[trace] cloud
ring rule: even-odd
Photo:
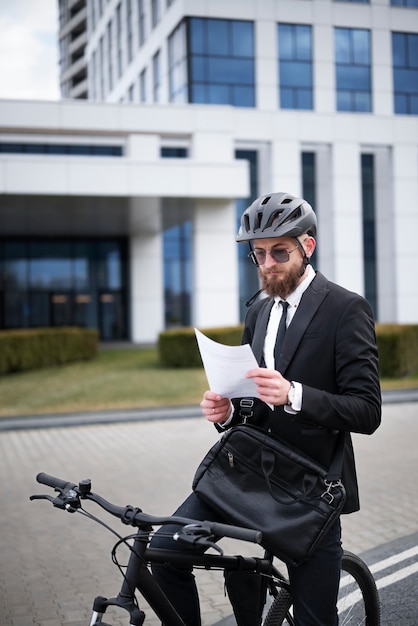
[[[0,0],[0,98],[56,100],[60,98],[59,81],[58,20],[58,0]]]

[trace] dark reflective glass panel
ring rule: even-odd
[[[392,32],[392,39],[393,78],[394,90],[394,109],[396,114],[418,114],[418,34],[414,33],[400,33]]]
[[[278,24],[279,55],[279,89],[280,107],[284,109],[313,109],[313,81],[312,58],[312,37],[311,26],[294,24]]]
[[[363,29],[335,28],[334,33],[336,68],[336,89],[337,111],[371,112],[372,108],[371,85],[370,31]]]
[[[197,103],[222,104],[230,104],[234,106],[255,106],[254,32],[253,22],[237,20],[190,18],[188,24],[189,57],[188,61],[189,79],[189,101]]]
[[[0,266],[2,277],[0,284],[0,328],[19,328],[74,325],[98,328],[102,334],[102,324],[106,323],[106,339],[119,339],[127,337],[127,294],[126,245],[124,240],[98,240],[93,239],[73,240],[18,239],[0,241]],[[117,304],[100,308],[104,292],[110,293]],[[109,315],[114,320],[108,324]],[[104,310],[112,312],[104,314]]]

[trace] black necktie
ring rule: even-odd
[[[285,301],[278,301],[282,306],[282,313],[278,327],[274,352],[275,363],[277,363],[279,359],[282,347],[286,332],[287,309],[289,305],[289,303]]]

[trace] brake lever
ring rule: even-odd
[[[184,527],[173,535],[174,540],[185,544],[202,546],[208,549],[212,548],[222,556],[224,553],[223,549],[213,541],[212,542],[213,535],[209,534],[207,529],[204,524],[191,524]]]
[[[31,500],[35,500],[42,499],[47,500],[52,503],[54,507],[73,513],[77,511],[81,506],[79,495],[75,490],[71,489],[65,492],[60,491],[59,495],[54,497],[50,495],[44,494],[40,494],[32,495],[28,498]]]

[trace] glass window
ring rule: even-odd
[[[145,0],[138,0],[138,31],[139,47],[142,47],[145,41]]]
[[[143,69],[140,75],[140,102],[146,102],[147,98],[146,87],[146,69]]]
[[[116,10],[116,27],[117,49],[117,67],[118,77],[120,78],[122,74],[123,67],[122,52],[122,12],[121,3],[119,3]]]
[[[132,0],[127,0],[126,9],[126,20],[127,42],[127,59],[129,64],[132,60],[133,56],[133,32],[132,25],[133,27],[132,12]]]
[[[393,76],[394,90],[394,110],[396,114],[418,114],[418,34],[412,33],[402,33],[392,32],[392,39]]]
[[[160,102],[160,84],[161,78],[160,55],[160,49],[153,57],[152,61],[153,73],[153,102]]]
[[[187,158],[188,154],[188,152],[187,148],[183,147],[162,147],[160,151],[160,154],[162,158]]]
[[[302,197],[308,201],[314,209],[318,217],[318,209],[316,199],[316,152],[302,152],[301,159],[302,157]],[[315,249],[310,261],[313,266],[317,269],[317,254]],[[318,240],[318,234],[315,239]]]
[[[157,25],[160,19],[160,0],[151,0],[151,23],[153,28]]]
[[[88,239],[51,241],[43,239],[1,240],[0,245],[2,256],[0,261],[3,277],[0,287],[0,328],[21,328],[43,326],[78,325],[99,328],[103,339],[127,338],[127,304],[126,249],[124,240],[110,239],[92,240]]]
[[[23,290],[27,288],[28,276],[28,266],[26,245],[22,242],[15,242],[5,241],[3,245],[3,253],[4,257],[3,266],[3,284],[5,289],[10,290]]]
[[[376,318],[378,317],[377,304],[377,271],[376,248],[375,221],[375,191],[374,158],[374,154],[362,154],[361,159],[362,191],[363,240],[364,274],[365,296],[372,307]]]
[[[279,24],[278,29],[279,51],[279,63],[280,107],[284,109],[313,109],[312,35],[311,25]]]
[[[111,19],[107,25],[107,36],[108,58],[108,89],[111,90],[113,89],[113,51],[112,47],[113,43],[112,39],[113,35],[112,31],[113,29],[113,22]]]
[[[100,288],[117,290],[121,288],[122,284],[122,272],[121,251],[117,242],[99,242],[98,246],[99,262],[99,266],[98,283]]]
[[[188,96],[187,84],[188,82],[187,57],[186,30],[186,22],[184,21],[173,31],[168,40],[169,83],[169,96],[170,102],[187,102]]]
[[[191,18],[188,21],[188,31],[189,53],[188,63],[189,77],[184,70],[180,78],[185,84],[188,80],[188,101],[198,103],[223,104],[230,104],[236,106],[255,107],[255,101],[254,31],[252,21]]]
[[[165,315],[166,327],[181,326],[190,326],[191,320],[192,258],[192,223],[188,215],[187,209],[170,210],[170,215],[165,215],[166,226],[163,231],[164,273]],[[173,226],[172,221],[178,222]]]
[[[35,289],[70,289],[72,285],[72,273],[70,247],[69,243],[57,242],[29,242],[29,287]]]
[[[411,7],[418,7],[418,0],[391,0],[391,2],[390,2],[392,6]]]
[[[0,153],[21,154],[30,154],[34,155],[41,154],[67,155],[74,156],[122,156],[122,147],[118,146],[94,144],[50,144],[28,143],[18,143],[0,142]]]
[[[259,289],[258,274],[253,264],[249,261],[248,256],[249,249],[248,245],[242,244],[237,245],[239,280],[239,301],[240,319],[244,320],[248,308],[246,304]],[[250,197],[236,201],[236,232],[238,232],[241,220],[241,216],[244,211],[258,195],[258,154],[256,150],[236,150],[234,158],[248,161],[250,176]]]
[[[371,93],[371,65],[370,42],[370,31],[363,29],[357,29],[335,28],[336,87],[337,91],[337,111],[346,111],[371,112],[372,108]]]

